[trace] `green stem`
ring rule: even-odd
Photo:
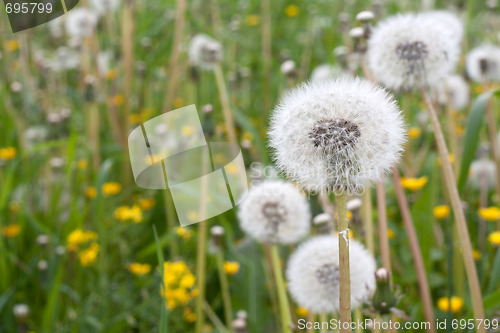
[[[176,222],[173,203],[173,200],[171,196],[170,190],[166,190],[164,193],[165,209],[165,215],[166,213],[168,231],[166,232],[172,232],[175,227]],[[170,253],[170,257],[174,259],[177,257],[178,253],[178,243],[175,241],[170,241],[169,243]]]
[[[367,188],[363,194],[363,201],[361,209],[362,218],[364,225],[366,239],[366,244],[369,251],[373,254],[375,253],[374,239],[373,234],[374,236],[374,231],[372,211],[371,190],[370,188]]]
[[[285,333],[290,333],[291,329],[290,325],[292,324],[288,299],[285,288],[285,283],[283,278],[281,269],[280,264],[280,258],[277,244],[274,244],[270,246],[272,262],[275,280],[276,280],[276,287],[277,287],[280,306],[280,310],[282,325],[282,331]]]
[[[342,333],[352,332],[351,325],[351,301],[350,278],[349,246],[349,231],[348,227],[349,222],[347,216],[347,194],[344,192],[336,196],[337,201],[338,219],[338,229],[339,235],[338,239],[339,243],[339,253],[340,289],[339,297],[340,309],[340,320],[343,324],[339,331]],[[345,326],[349,326],[349,328],[344,328]],[[344,323],[350,323],[348,325]]]
[[[328,321],[328,317],[326,312],[322,312],[319,316],[320,317],[319,322],[320,320],[321,333],[326,333],[328,329],[324,328],[324,323],[327,323]],[[326,326],[328,326],[327,324]]]
[[[207,228],[206,221],[201,221],[199,224],[198,242],[197,253],[197,265],[196,272],[198,293],[196,303],[196,318],[195,333],[202,333],[204,324],[204,317],[203,304],[205,297],[205,277],[206,255],[206,246]]]
[[[225,315],[226,325],[232,332],[232,327],[231,323],[232,323],[233,314],[229,286],[227,276],[224,270],[224,258],[223,253],[220,248],[217,252],[217,261],[218,271],[220,282],[222,294],[224,311]]]

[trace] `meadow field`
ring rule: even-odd
[[[337,332],[336,322],[364,323],[340,332],[500,332],[500,57],[500,9],[496,0],[329,0],[206,0],[81,0],[78,5],[60,18],[32,29],[12,34],[6,21],[0,21],[0,329],[0,333],[245,332]],[[194,223],[181,227],[181,210],[169,189],[145,189],[137,185],[129,152],[129,133],[151,119],[194,104],[207,142],[229,142],[240,147],[246,171],[228,164],[223,177],[246,173],[247,195],[237,206],[205,220],[196,201],[186,218]],[[179,132],[174,144],[188,144],[197,128],[185,125],[175,129],[156,128],[157,134]],[[201,198],[210,209],[219,202],[202,191]]]

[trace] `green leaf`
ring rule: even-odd
[[[500,249],[499,247],[496,254],[494,263],[491,272],[489,283],[487,289],[487,293],[491,293],[498,284],[500,280]]]
[[[459,192],[462,193],[467,179],[471,163],[475,156],[479,142],[480,131],[483,125],[485,108],[489,100],[493,95],[498,96],[500,95],[500,91],[490,91],[482,94],[475,99],[472,105],[467,122],[467,126],[464,141],[463,154],[460,169],[457,185]]]

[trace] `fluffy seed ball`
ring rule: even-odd
[[[291,91],[273,111],[269,133],[270,146],[274,149],[274,157],[278,168],[292,180],[299,183],[308,191],[336,190],[356,190],[380,179],[399,159],[405,140],[405,128],[400,111],[393,99],[382,89],[365,80],[344,77],[339,79],[306,83]]]
[[[310,229],[310,225],[311,215],[308,203],[304,195],[295,187],[291,184],[278,180],[269,180],[261,183],[251,188],[246,197],[239,206],[238,215],[241,227],[246,233],[260,242],[289,244],[298,242],[308,234]]]
[[[445,22],[428,18],[424,15],[405,14],[392,17],[380,23],[373,31],[368,44],[367,60],[368,66],[377,80],[387,87],[396,90],[407,90],[436,85],[443,78],[454,69],[459,55],[459,45],[456,38],[450,38],[450,29]]]
[[[435,11],[431,11],[420,14],[423,18],[434,22],[435,25],[437,21],[440,25],[444,32],[448,34],[448,37],[457,43],[461,43],[464,33],[464,26],[462,20],[454,13],[450,11],[444,10],[437,10]]]
[[[287,287],[297,304],[315,313],[334,312],[339,311],[339,272],[338,249],[338,237],[330,235],[313,237],[301,245],[291,256],[288,262],[286,274],[287,278]],[[375,275],[376,265],[373,257],[358,241],[350,240],[351,303],[353,309],[367,301],[375,289]]]
[[[442,82],[436,88],[437,98],[439,103],[443,105],[449,102],[452,107],[458,110],[465,108],[469,104],[470,92],[469,86],[462,76],[458,75],[451,75],[442,80]]]
[[[492,81],[500,81],[500,47],[489,45],[484,45],[474,49],[467,55],[466,62],[466,70],[468,77],[477,82]]]
[[[192,65],[208,70],[213,69],[215,65],[221,61],[222,57],[222,46],[219,42],[208,36],[204,34],[196,34],[191,40],[189,50],[189,58]]]
[[[94,33],[95,28],[98,20],[96,15],[88,9],[84,8],[77,8],[72,10],[67,14],[65,23],[65,27],[67,32],[69,36],[77,38],[82,38],[87,37]]]

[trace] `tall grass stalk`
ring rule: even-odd
[[[365,240],[366,245],[369,251],[373,254],[375,253],[374,239],[373,234],[374,236],[374,229],[372,211],[373,210],[371,198],[371,189],[367,187],[363,193],[362,200],[361,215],[364,226]]]
[[[485,319],[485,316],[480,286],[475,263],[470,239],[464,212],[459,195],[453,170],[448,156],[448,150],[437,114],[425,89],[422,89],[422,95],[432,124],[441,162],[441,167],[443,171],[445,183],[447,187],[456,221],[456,225],[462,249],[463,258],[466,270],[474,312],[474,318],[479,319]],[[476,328],[478,333],[486,333],[484,326]]]
[[[282,326],[282,332],[287,333],[291,333],[291,328],[292,322],[289,305],[288,298],[285,287],[285,282],[282,273],[280,262],[279,250],[277,244],[271,244],[270,249],[272,262],[277,291],[278,291],[278,295],[280,307],[280,314]]]
[[[415,266],[419,288],[419,293],[424,312],[424,316],[427,322],[431,323],[431,328],[427,331],[431,333],[436,332],[431,293],[428,281],[423,258],[416,232],[410,212],[409,206],[402,186],[399,171],[396,167],[393,167],[392,172],[392,176],[394,184],[395,192],[406,232],[409,242],[410,248]]]
[[[387,218],[385,186],[383,182],[379,181],[376,185],[377,203],[377,207],[378,215],[380,251],[382,260],[382,265],[387,271],[391,272],[390,249],[389,245],[388,230]]]
[[[217,264],[219,279],[221,287],[222,296],[226,325],[232,332],[232,325],[233,313],[229,285],[227,276],[224,270],[224,255],[222,249],[218,248],[216,256]]]

